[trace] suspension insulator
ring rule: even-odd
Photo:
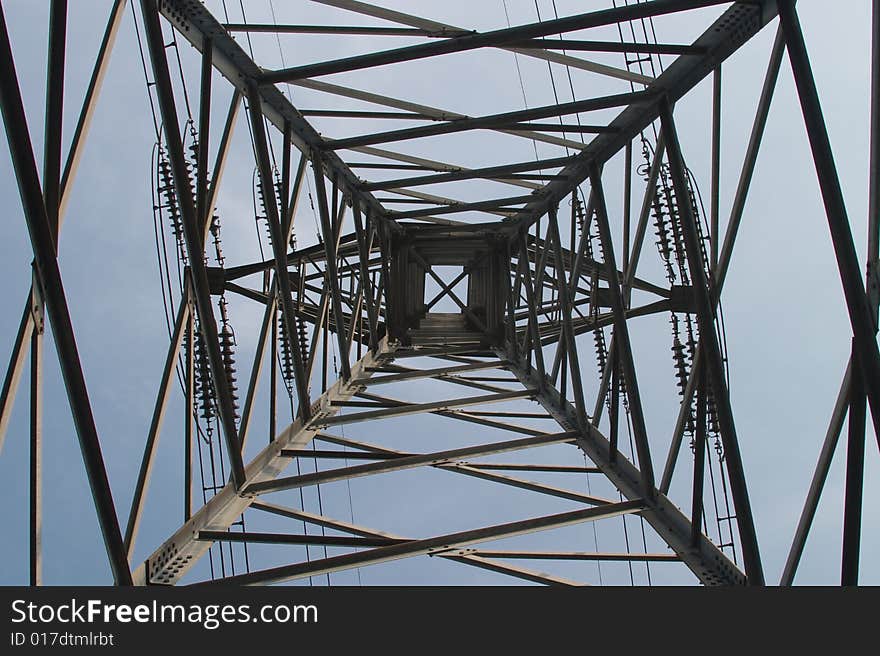
[[[158,186],[157,190],[160,201],[160,207],[167,211],[171,225],[171,229],[178,247],[178,257],[183,264],[187,265],[187,258],[183,230],[182,220],[170,165],[164,150],[160,147],[158,151]]]
[[[235,342],[234,335],[228,324],[222,327],[219,336],[225,376],[229,387],[232,400],[233,411],[235,420],[238,421],[239,417],[239,402],[238,395],[237,378],[235,366],[234,350]]]
[[[294,379],[294,362],[291,347],[283,317],[283,309],[278,312],[279,328],[279,341],[282,370],[282,377],[288,383]]]
[[[196,333],[195,368],[196,396],[199,413],[206,423],[206,430],[210,436],[212,429],[211,423],[216,413],[216,400],[214,394],[214,389],[211,378],[211,372],[204,342],[200,333]]]
[[[297,321],[297,328],[299,335],[299,341],[302,358],[304,362],[308,361],[309,345],[309,340],[306,327],[305,322],[301,321]]]

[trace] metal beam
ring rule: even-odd
[[[474,556],[492,558],[542,560],[566,560],[612,562],[681,562],[677,555],[664,553],[602,553],[580,552],[551,552],[475,549],[466,551]]]
[[[554,433],[493,443],[447,450],[428,454],[401,454],[397,457],[377,462],[281,478],[254,483],[245,490],[249,494],[262,494],[287,489],[293,489],[306,486],[407,469],[422,466],[453,462],[463,458],[484,456],[521,450],[541,446],[567,443],[576,437],[574,433]]]
[[[696,546],[692,544],[690,523],[688,519],[665,495],[655,490],[651,500],[642,498],[642,476],[636,467],[626,458],[620,455],[612,461],[609,441],[596,427],[589,425],[583,430],[578,430],[578,417],[574,407],[553,388],[546,385],[536,398],[564,430],[577,430],[580,434],[576,442],[586,455],[604,474],[626,499],[643,499],[645,507],[641,515],[700,580],[707,585],[743,585],[747,579],[732,562],[707,538],[703,535]],[[511,362],[511,369],[524,385],[534,386],[538,379],[538,373],[525,362],[521,360]]]
[[[600,172],[598,167],[593,167],[590,174],[591,190],[595,204],[596,216],[605,264],[609,277],[610,300],[614,317],[615,352],[618,356],[624,379],[629,402],[639,467],[645,496],[651,498],[654,492],[654,475],[645,419],[643,412],[624,307],[624,296],[620,283]]]
[[[794,2],[790,0],[778,0],[780,23],[785,39],[823,199],[829,227],[859,360],[859,367],[870,406],[876,435],[880,436],[880,354],[875,336],[876,326],[862,280],[861,269],[853,242],[850,225],[816,86]]]
[[[58,210],[58,227],[63,221],[67,204],[71,195],[70,191],[83,150],[83,145],[87,136],[114,42],[127,0],[115,0],[108,21],[74,132],[61,180]],[[3,444],[12,406],[21,376],[26,355],[25,348],[30,342],[33,327],[30,306],[30,291],[22,314],[22,321],[14,343],[12,353],[0,397],[0,451]]]
[[[455,36],[475,32],[436,21],[355,0],[313,0],[317,2],[396,23],[436,32],[442,35]],[[513,45],[501,48],[510,52],[562,65],[571,69],[587,71],[642,84],[649,84],[652,78],[623,69],[540,49],[529,48]]]
[[[472,118],[465,118],[457,120],[373,134],[327,141],[328,148],[335,150],[350,149],[361,146],[372,145],[479,129],[495,129],[507,127],[527,121],[625,106],[636,105],[649,101],[652,95],[650,91],[635,91],[539,107]]]
[[[67,0],[52,0],[50,7],[49,34],[45,112],[43,186],[44,200],[52,234],[57,238],[58,232],[61,189],[62,141],[65,58],[67,30]]]
[[[776,16],[776,0],[756,0],[748,3],[736,2],[723,14],[694,42],[694,46],[706,48],[708,54],[701,57],[694,56],[680,57],[670,64],[662,74],[655,79],[650,88],[655,94],[654,101],[665,96],[672,104],[690,91],[726,59],[756,34]],[[615,131],[598,135],[575,155],[571,164],[560,172],[563,178],[552,181],[545,187],[547,195],[531,203],[511,218],[511,233],[518,228],[518,224],[530,225],[546,214],[550,207],[561,204],[570,193],[589,176],[589,167],[595,164],[602,165],[623,149],[629,141],[636,137],[659,117],[658,102],[649,102],[628,107],[608,125]]]
[[[861,549],[862,511],[865,459],[866,399],[859,368],[859,360],[854,352],[852,360],[854,369],[850,387],[849,410],[849,428],[848,432],[843,523],[843,539],[841,561],[841,586],[858,586]]]
[[[350,344],[347,340],[344,327],[344,317],[341,306],[339,287],[339,277],[337,265],[337,254],[338,242],[335,225],[331,220],[324,181],[323,156],[316,151],[312,153],[312,159],[317,199],[326,258],[325,264],[331,304],[335,324],[342,378],[346,380],[352,375],[349,362]]]
[[[29,502],[30,537],[29,544],[30,586],[42,586],[42,541],[43,477],[42,473],[43,435],[42,421],[43,409],[43,352],[44,310],[42,301],[35,292],[33,309],[35,327],[31,339],[30,378],[30,416]],[[40,282],[35,279],[31,287],[36,290]]]
[[[176,583],[209,550],[209,543],[195,539],[198,530],[217,530],[230,527],[254,501],[255,497],[241,494],[237,486],[229,482],[194,513],[190,519],[156,549],[133,573],[134,582],[139,585]],[[303,449],[319,430],[300,416],[282,431],[251,460],[245,471],[249,483],[269,480],[278,476],[292,460],[282,455],[284,449]],[[338,412],[338,406],[331,405],[333,400],[349,400],[359,388],[343,380],[339,380],[313,404],[313,417],[328,416]],[[389,354],[388,341],[382,340],[378,354],[367,353],[364,358],[353,366],[353,375],[359,378],[365,375],[364,368],[378,366],[380,357]]]
[[[714,303],[718,304],[732,258],[733,249],[736,241],[766,124],[784,52],[784,41],[780,28],[776,35],[762,89],[749,141],[726,230],[723,244],[712,274]],[[691,372],[683,394],[681,403],[659,489],[666,493],[669,489],[680,449],[686,424],[689,418],[691,405],[694,395],[698,373],[704,359],[702,347],[698,346],[691,368]]]
[[[15,67],[5,19],[0,6],[0,108],[6,127],[6,133],[42,289],[42,294],[50,320],[52,331],[89,481],[113,575],[118,584],[131,584],[131,578],[111,492],[73,330],[55,249],[55,240],[44,202]]]
[[[403,539],[368,537],[351,537],[316,535],[301,535],[277,533],[233,532],[223,531],[201,530],[198,534],[198,540],[216,542],[230,542],[295,545],[313,545],[335,547],[352,547],[356,548],[377,547],[405,543],[410,540]]]
[[[491,540],[516,536],[539,531],[640,512],[645,505],[641,500],[635,500],[523,520],[423,539],[412,540],[403,544],[384,547],[268,569],[225,578],[222,583],[242,585],[288,581],[342,570],[361,565],[374,564],[435,552],[440,553],[453,547],[459,547]]]
[[[424,403],[407,403],[377,410],[330,417],[317,421],[320,426],[355,423],[369,420],[440,411],[476,405],[481,405],[522,399],[533,398],[535,394],[535,390],[527,389],[522,391],[513,391],[489,395],[456,399],[450,399]]]
[[[238,486],[244,483],[244,471],[235,420],[235,415],[229,382],[224,374],[225,368],[219,345],[218,331],[212,305],[203,249],[203,237],[197,217],[190,177],[183,150],[176,108],[156,0],[141,0],[141,5],[147,43],[153,70],[158,99],[177,198],[180,206],[186,248],[188,255],[195,303],[199,319],[199,328],[205,343],[211,370],[211,377],[217,400],[218,412],[226,444],[233,480]]]
[[[337,85],[318,80],[299,80],[292,83],[293,85],[343,97],[351,98],[378,105],[416,113],[429,117],[433,120],[442,121],[462,120],[473,117],[451,111],[345,86]],[[362,153],[401,161],[420,162],[435,170],[457,170],[462,168],[416,157],[385,151],[364,146],[351,149]],[[528,139],[578,150],[584,147],[582,143],[530,131],[511,129],[500,129],[497,131]]]
[[[213,48],[213,65],[242,93],[246,93],[249,81],[256,80],[263,71],[201,3],[192,4],[186,0],[163,0],[160,9],[163,15],[177,30],[179,34],[201,52],[206,38],[211,40]],[[291,125],[290,139],[294,146],[308,156],[314,148],[323,149],[324,141],[314,128],[303,118],[278,88],[267,86],[260,89],[263,110],[267,120],[282,131],[286,121]],[[356,194],[359,180],[344,162],[332,152],[326,152],[324,164],[335,174],[344,192]],[[369,193],[360,192],[361,199],[378,218],[384,216],[384,210]]]
[[[296,314],[292,296],[287,261],[288,240],[284,237],[281,217],[276,199],[276,193],[272,176],[267,137],[263,121],[262,103],[256,85],[252,83],[248,88],[249,111],[257,163],[263,195],[263,202],[271,237],[271,244],[275,261],[275,278],[280,305],[282,322],[293,357],[295,380],[299,405],[297,412],[308,418],[310,414],[309,382],[306,374],[301,350],[298,346],[299,342]]]
[[[190,319],[191,302],[189,284],[185,284],[183,295],[180,302],[164,366],[142,459],[134,491],[124,538],[127,558],[131,559],[142,515],[144,500],[151,474],[156,450],[178,360],[178,355],[183,342]],[[188,407],[185,412],[192,412],[192,407]]]
[[[849,391],[852,379],[852,361],[847,367],[827,430],[825,438],[793,540],[781,577],[779,586],[792,586],[818,506],[837,446],[846,415],[850,396]]]
[[[714,323],[715,309],[704,265],[694,212],[691,203],[684,162],[672,116],[671,108],[668,102],[661,102],[661,128],[666,140],[671,175],[680,218],[696,305],[701,345],[706,358],[704,366],[708,367],[708,372],[726,457],[728,476],[734,502],[747,577],[751,585],[763,585],[764,579],[752,512],[726,380],[722,354]]]
[[[597,27],[722,4],[730,0],[655,0],[654,2],[613,8],[482,33],[473,33],[440,41],[284,69],[265,73],[261,80],[264,85],[363,69],[486,47],[514,46],[525,40],[573,31]],[[635,81],[646,82],[650,80],[643,78]]]

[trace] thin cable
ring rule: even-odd
[[[515,65],[523,98],[524,108],[529,110],[529,106],[522,73],[519,61],[519,56],[517,52],[513,52]],[[510,19],[506,0],[502,0],[502,3],[508,28],[511,27]],[[536,161],[540,159],[537,148],[537,143],[535,140],[531,140],[533,147]],[[543,175],[543,170],[538,171]]]

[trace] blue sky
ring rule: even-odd
[[[849,325],[796,95],[785,59],[724,296],[732,398],[768,582],[778,581],[849,353]],[[71,200],[60,244],[60,264],[117,508],[126,517],[168,341],[153,244],[150,159],[155,137],[129,8],[123,22]],[[354,480],[350,486],[324,487],[321,502],[327,515],[410,536],[425,536],[571,508],[523,493],[499,492],[480,482],[433,469]],[[860,257],[865,253],[868,175],[868,94],[870,9],[868,1],[847,3],[848,15],[816,0],[798,2]],[[53,584],[106,583],[109,573],[51,340],[47,340],[45,372],[44,579]],[[416,78],[406,64],[375,75],[345,74],[330,80],[474,115],[523,105],[513,55],[495,50],[470,69],[461,55],[429,63],[429,73]],[[27,377],[26,373],[0,459],[0,584],[27,582]],[[725,64],[721,215],[729,210],[775,28],[774,22]],[[30,279],[31,250],[6,147],[0,149],[0,187],[7,206],[0,247],[4,312],[0,314],[0,358],[7,359]],[[632,322],[636,361],[658,469],[677,412],[668,395],[673,383],[666,315]],[[180,524],[182,398],[176,388],[168,411],[135,562],[143,559]],[[10,0],[4,5],[38,162],[42,155],[42,124],[48,3]],[[218,209],[224,222],[224,249],[231,263],[249,262],[259,257],[252,208],[253,162],[245,124],[240,120]],[[837,455],[797,582],[831,584],[839,578],[843,458]],[[71,3],[64,143],[69,139],[110,2]],[[449,427],[436,418],[418,417],[350,427],[349,437],[417,451],[493,438],[489,432]],[[436,559],[420,558],[361,570],[364,584],[507,583],[508,578]],[[675,108],[686,158],[707,195],[710,82],[702,84]],[[481,29],[505,26],[503,4],[389,2],[384,4],[446,22]],[[251,302],[230,299],[244,386],[263,309]],[[877,448],[868,434],[862,553],[878,550]],[[529,141],[493,141],[489,135],[482,151],[461,138],[436,156],[475,166],[496,147],[512,157],[534,157]],[[618,528],[581,526],[555,535],[581,550],[612,549],[621,541]],[[307,3],[284,6],[280,21],[358,23],[356,16]],[[285,43],[286,65],[346,54],[336,40]],[[528,103],[533,106],[552,99],[546,65],[519,59]],[[672,41],[697,34],[713,15],[709,12],[670,26],[658,37]],[[314,243],[314,219],[306,197],[297,214],[296,232],[302,244]],[[195,108],[198,58],[182,41],[181,52]],[[533,4],[507,0],[512,25],[535,20]],[[252,551],[259,568],[303,557],[303,550],[283,554]],[[639,274],[660,281],[659,258],[647,243]],[[450,391],[426,384],[387,391],[428,399]],[[606,189],[614,225],[619,225],[620,182],[612,175]],[[216,76],[215,127],[225,114],[229,85]],[[580,344],[585,380],[594,385],[593,356],[588,335]],[[259,61],[280,66],[274,42],[255,42]],[[597,568],[578,564],[558,572],[596,582]],[[262,403],[252,449],[265,443],[266,410]],[[862,559],[862,582],[880,581],[877,563]],[[318,95],[294,88],[294,104],[315,107]],[[251,21],[267,15],[268,2],[256,0],[248,5]],[[259,530],[292,530],[291,525],[255,518]],[[594,93],[590,76],[574,75],[577,92]],[[355,572],[332,577],[335,584],[358,584]],[[311,489],[304,496],[306,508],[317,513],[318,498]],[[628,583],[627,573],[607,568],[608,579]],[[560,14],[575,13],[575,4],[558,2]],[[299,495],[287,492],[285,503],[299,504]],[[318,128],[333,135],[333,125],[318,122]],[[545,19],[553,8],[540,4]],[[606,169],[623,166],[618,157]]]

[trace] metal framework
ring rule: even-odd
[[[880,162],[880,2],[873,2],[871,178],[867,280],[861,272],[794,0],[661,0],[589,3],[582,13],[484,31],[451,25],[354,0],[312,0],[331,16],[359,17],[361,25],[231,22],[196,0],[113,1],[66,159],[61,153],[68,2],[51,0],[42,173],[36,160],[7,26],[0,6],[0,107],[34,256],[33,276],[0,397],[0,448],[23,372],[30,370],[30,581],[41,584],[41,432],[44,323],[52,333],[112,573],[118,585],[195,583],[208,555],[212,581],[254,584],[293,581],[424,555],[542,584],[579,585],[585,582],[519,565],[522,561],[617,563],[659,568],[670,567],[705,585],[764,585],[765,578],[727,377],[724,337],[719,308],[783,56],[788,53],[811,146],[852,329],[852,354],[781,583],[792,585],[845,419],[849,415],[841,584],[858,584],[867,410],[880,436],[880,354],[877,347]],[[171,227],[167,239],[181,276],[167,287],[177,312],[129,510],[122,521],[113,500],[58,264],[58,234],[122,17],[131,14],[142,51],[149,99],[158,108],[154,213]],[[409,470],[441,472],[447,485],[481,482],[469,503],[508,498],[505,508],[520,509],[524,492],[552,512],[416,537],[376,529],[292,504],[286,491],[323,490],[358,479]],[[495,48],[545,62],[553,70],[590,77],[593,93],[534,107],[505,107],[473,117],[340,82],[442,59],[476,61]],[[722,64],[760,31],[777,29],[729,219],[720,221]],[[178,383],[186,409],[166,434],[184,444],[182,522],[143,559],[136,550],[167,407]],[[672,433],[647,418],[631,326],[650,314],[670,317],[673,373],[668,390],[680,410]],[[709,77],[712,81],[711,187],[707,212],[681,146],[674,105]],[[222,249],[218,202],[232,168],[254,170],[255,216],[224,216],[224,225],[258,221],[267,255],[229,263]],[[310,63],[291,50],[284,66],[264,69],[250,39],[306,34],[361,44],[402,37],[408,44]],[[477,133],[508,143],[535,143],[535,159],[499,159],[470,168],[443,160]],[[253,360],[240,396],[230,315],[235,301],[262,307]],[[618,551],[586,550],[564,527],[613,522],[626,536]],[[687,43],[658,42],[664,20],[714,17]],[[226,166],[239,123],[246,123],[254,160]],[[665,280],[636,272],[653,232]],[[435,437],[409,440],[405,449],[371,441],[383,430],[393,437],[418,429]],[[316,239],[303,246],[302,216],[306,194],[314,208]],[[280,429],[279,389],[288,391],[291,423]],[[408,494],[402,473],[382,478],[397,496]],[[199,61],[189,69],[178,62],[188,43]],[[245,549],[246,572],[233,567],[234,548]],[[214,482],[204,480],[203,449],[210,459]],[[622,188],[622,210],[608,200]],[[623,186],[613,170],[623,158]],[[258,392],[266,368],[269,392]],[[226,123],[214,123],[218,102]]]

